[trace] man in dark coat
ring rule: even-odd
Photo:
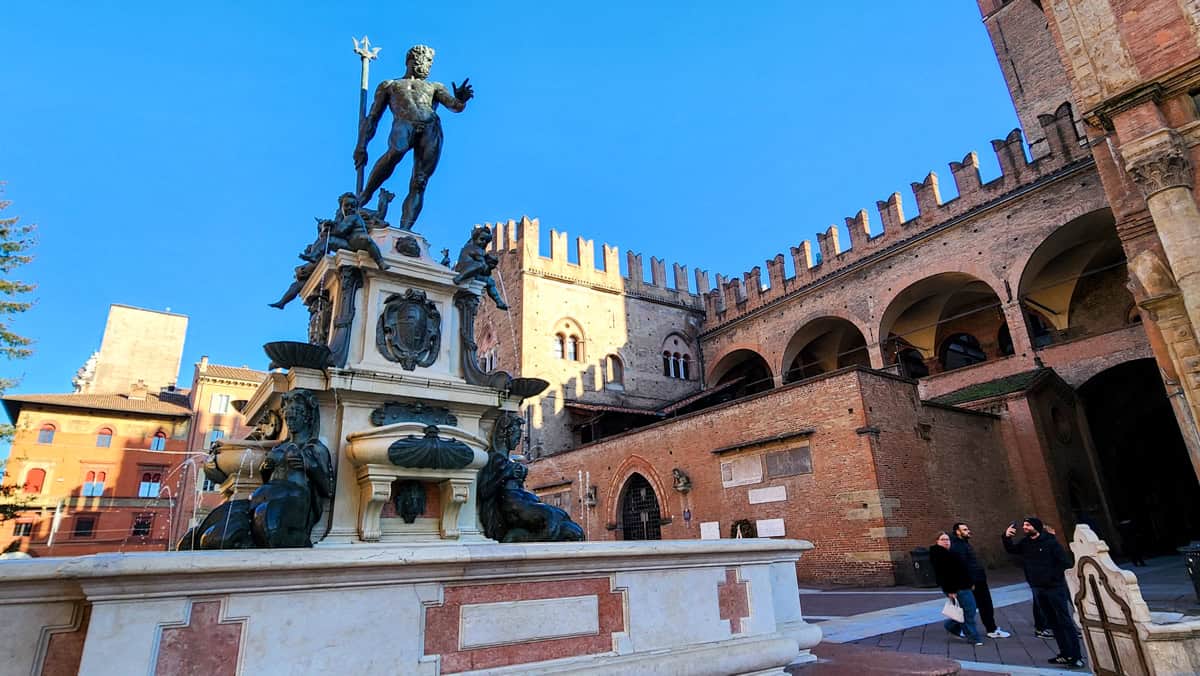
[[[992,638],[1008,638],[1011,634],[998,627],[995,618],[993,602],[987,582],[986,572],[978,560],[974,550],[970,543],[971,531],[968,524],[958,521],[951,529],[951,545],[950,550],[960,558],[966,566],[973,584],[973,591],[979,614],[988,636]]]
[[[1048,662],[1052,664],[1074,668],[1083,666],[1081,648],[1072,617],[1068,589],[1063,571],[1072,566],[1065,550],[1053,535],[1047,534],[1041,520],[1033,516],[1025,518],[1021,524],[1025,537],[1018,541],[1012,541],[1017,529],[1015,523],[1007,528],[1002,538],[1003,545],[1007,552],[1021,557],[1026,578],[1038,604],[1050,622],[1060,654]]]

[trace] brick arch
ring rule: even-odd
[[[619,523],[620,515],[621,492],[633,474],[640,474],[649,481],[658,500],[661,518],[665,520],[673,517],[668,492],[668,485],[664,483],[652,464],[644,458],[635,454],[627,457],[616,469],[609,483],[607,494],[611,496],[608,512],[608,523]]]
[[[872,341],[869,324],[855,317],[829,312],[819,309],[807,314],[804,319],[794,324],[796,329],[787,335],[780,348],[774,355],[778,359],[777,372],[781,378],[785,378],[792,361],[803,346],[793,348],[792,341],[806,329],[816,322],[824,320],[837,320],[846,322],[856,329],[866,342],[868,351]]]
[[[925,269],[925,274],[902,287],[896,286],[882,298],[878,306],[883,308],[876,319],[876,344],[882,347],[886,342],[896,319],[916,302],[897,312],[895,316],[889,318],[889,314],[902,295],[918,286],[932,281],[940,277],[958,276],[962,284],[978,281],[986,285],[995,297],[1002,301],[1007,297],[1003,280],[999,278],[982,262],[963,263],[948,260],[933,265]]]
[[[1071,280],[1065,300],[1060,298],[1058,304],[1046,296],[1038,299],[1043,305],[1060,306],[1063,318],[1057,322],[1047,316],[1048,323],[1058,329],[1066,329],[1070,324],[1071,297],[1079,282],[1078,278],[1099,255],[1114,255],[1121,245],[1111,208],[1104,207],[1091,210],[1067,219],[1043,237],[1012,266],[1014,293],[1021,298],[1049,290],[1038,288],[1037,277],[1046,272],[1051,281]],[[1119,256],[1125,253],[1120,248]]]
[[[710,387],[716,382],[714,377],[718,372],[717,368],[725,358],[739,351],[745,350],[755,353],[765,361],[770,372],[773,360],[763,355],[770,353],[757,343],[736,343],[725,347],[712,358],[706,357],[705,384]],[[777,378],[778,374],[772,371],[772,378]],[[728,366],[724,370],[728,370]]]

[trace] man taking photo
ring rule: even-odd
[[[1037,602],[1049,621],[1059,650],[1059,655],[1048,662],[1052,664],[1074,668],[1084,667],[1079,639],[1075,629],[1071,613],[1068,589],[1063,571],[1071,566],[1070,560],[1062,546],[1053,535],[1046,534],[1044,526],[1040,519],[1031,516],[1025,518],[1020,525],[1025,537],[1018,541],[1012,541],[1017,529],[1015,522],[1006,529],[1002,541],[1006,551],[1021,557],[1026,578]]]

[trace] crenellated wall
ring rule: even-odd
[[[859,263],[916,235],[926,233],[1052,175],[1066,167],[1090,159],[1090,153],[1077,135],[1069,103],[1062,103],[1054,113],[1038,116],[1048,149],[1047,153],[1032,162],[1027,160],[1021,130],[1015,129],[1003,139],[991,142],[1002,172],[1000,177],[986,183],[980,180],[978,154],[970,152],[959,162],[950,162],[949,167],[959,195],[948,201],[942,200],[937,173],[932,172],[910,186],[919,213],[906,218],[902,197],[898,192],[876,203],[883,231],[872,236],[866,209],[844,219],[850,241],[844,249],[836,225],[816,235],[816,249],[820,258],[814,262],[813,244],[805,240],[790,249],[796,274],[786,278],[784,255],[780,254],[766,261],[767,279],[764,285],[760,266],[729,279],[717,274],[717,287],[704,294],[706,331],[743,316],[802,289],[828,275]]]
[[[650,282],[645,281],[645,266],[642,254],[626,251],[627,274],[621,275],[619,262],[620,248],[602,243],[603,269],[595,266],[595,245],[593,240],[577,237],[575,243],[578,263],[569,262],[568,232],[551,229],[548,257],[540,252],[540,220],[523,217],[518,221],[483,224],[493,231],[492,251],[500,255],[504,269],[524,272],[636,297],[698,309],[702,306],[702,296],[710,290],[707,270],[694,270],[695,288],[689,287],[688,266],[672,262],[671,284],[668,285],[666,260],[654,257],[650,259]]]

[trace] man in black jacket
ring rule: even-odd
[[[1041,520],[1034,517],[1026,517],[1021,524],[1025,537],[1016,543],[1012,539],[1016,532],[1016,524],[1010,525],[1005,531],[1002,541],[1006,551],[1021,557],[1026,578],[1038,603],[1050,622],[1060,654],[1049,663],[1074,668],[1084,666],[1081,654],[1081,648],[1072,617],[1068,590],[1063,571],[1071,566],[1070,560],[1062,546],[1053,535],[1046,534]]]
[[[958,556],[966,566],[972,580],[974,596],[980,617],[989,638],[1008,638],[1011,634],[998,627],[995,619],[993,602],[987,582],[986,572],[979,562],[973,549],[969,542],[971,531],[967,523],[958,522],[951,528],[951,545],[950,550]]]

